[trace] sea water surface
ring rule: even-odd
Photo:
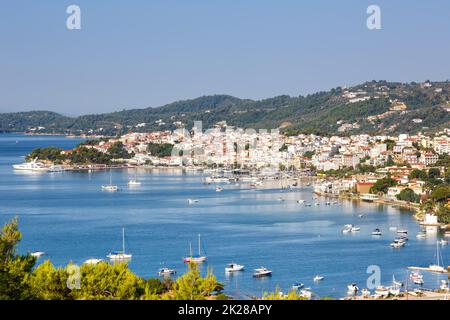
[[[26,154],[36,147],[54,146],[69,150],[82,140],[57,136],[29,136],[14,134],[0,134],[0,221],[1,225],[17,215],[23,237],[19,247],[21,252],[44,251],[49,255],[39,259],[38,264],[48,258],[59,267],[72,261],[79,264],[90,258],[104,258],[112,250],[121,249],[121,229],[125,228],[127,249],[134,255],[129,267],[139,275],[145,277],[157,277],[157,271],[162,266],[175,267],[180,275],[187,269],[181,258],[189,254],[189,242],[196,251],[198,234],[202,234],[202,241],[209,261],[201,266],[204,273],[209,266],[219,280],[225,284],[226,292],[238,298],[261,295],[278,287],[286,293],[294,283],[303,283],[319,297],[329,296],[337,298],[345,296],[347,285],[355,281],[360,288],[367,287],[367,268],[373,265],[380,266],[382,284],[389,285],[394,274],[399,281],[406,281],[408,273],[406,266],[427,266],[436,260],[436,241],[443,236],[438,229],[430,230],[426,239],[420,240],[414,236],[422,229],[412,218],[412,212],[388,206],[360,202],[342,201],[337,205],[325,206],[326,198],[314,200],[311,187],[302,187],[290,192],[273,189],[252,189],[245,185],[223,184],[223,192],[215,192],[215,185],[203,184],[204,174],[175,170],[145,169],[112,171],[112,181],[121,188],[117,193],[102,192],[101,185],[109,183],[110,172],[25,173],[12,170],[12,164],[23,162]],[[389,245],[396,235],[389,227],[400,227],[408,230],[410,240],[404,248],[392,249]],[[425,288],[436,288],[445,275],[424,272]],[[246,271],[226,276],[224,268],[230,261],[246,265]],[[273,269],[273,276],[265,279],[252,278],[252,270],[261,266]],[[341,233],[342,226],[350,223],[360,227],[360,232],[345,235]],[[448,246],[442,246],[441,251],[446,267],[450,261]],[[130,188],[126,183],[136,175],[143,185]],[[305,207],[297,203],[298,199],[320,203],[320,206]],[[383,232],[382,237],[373,237],[370,232],[379,227]],[[318,273],[326,278],[317,284],[312,280]],[[188,205],[187,198],[198,199],[200,203]]]

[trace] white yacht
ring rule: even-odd
[[[225,272],[229,273],[234,272],[240,271],[244,270],[245,266],[234,263],[229,263],[225,269]]]
[[[16,170],[27,171],[37,171],[41,172],[44,171],[48,171],[49,167],[45,166],[43,163],[37,161],[38,159],[37,157],[30,162],[26,162],[21,164],[17,164],[13,165],[13,168]]]
[[[254,269],[253,277],[263,277],[270,276],[272,275],[272,271],[264,267],[259,267],[261,268]]]
[[[122,251],[114,251],[108,254],[107,256],[110,260],[115,261],[127,261],[131,260],[132,256],[132,254],[128,253],[126,253],[125,246],[125,232],[123,227],[122,229]]]

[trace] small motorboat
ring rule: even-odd
[[[84,264],[91,265],[95,265],[103,261],[103,259],[93,258],[91,258],[86,260],[85,259]]]
[[[400,234],[406,234],[409,232],[405,229],[397,229],[397,233]]]
[[[406,243],[398,239],[395,239],[394,241],[390,243],[390,246],[394,248],[400,248],[404,246],[405,244]]]
[[[323,280],[324,278],[324,276],[316,275],[313,279],[313,281],[318,282]]]
[[[304,285],[303,283],[295,283],[292,285],[292,289],[297,290],[301,289],[305,286]]]
[[[354,227],[353,224],[348,224],[346,225],[345,225],[341,232],[343,233],[347,233],[351,232],[353,227]]]
[[[195,199],[187,199],[188,203],[189,204],[194,204],[199,203],[199,200]]]
[[[424,284],[424,280],[422,279],[414,279],[412,280],[414,284],[418,285],[422,285]]]
[[[301,200],[297,200],[297,203],[301,204],[305,204],[307,202],[305,200],[299,199]]]
[[[310,289],[311,288],[304,288],[306,289],[301,289],[299,294],[300,296],[309,300],[312,298],[312,293]]]
[[[440,290],[447,291],[449,291],[449,281],[447,280],[441,280]]]
[[[347,286],[347,293],[350,295],[356,295],[359,290],[359,289],[355,283],[353,283]]]
[[[37,251],[35,252],[31,252],[30,255],[36,258],[42,257],[42,256],[46,255],[46,253],[41,251]]]
[[[229,273],[234,272],[240,271],[244,270],[245,266],[234,263],[229,263],[225,269],[225,272]]]
[[[159,269],[158,274],[160,276],[164,276],[176,274],[176,270],[174,269],[172,269],[165,267]]]
[[[270,276],[272,275],[272,271],[264,267],[259,267],[261,268],[254,269],[253,277],[263,277]]]
[[[381,236],[382,234],[381,230],[378,228],[376,228],[371,234],[371,235],[376,236]]]
[[[216,192],[220,192],[223,191],[223,188],[219,186],[218,185],[215,189]]]
[[[416,238],[422,239],[426,238],[426,231],[421,231],[417,233]]]
[[[448,245],[448,241],[444,239],[441,239],[439,242],[440,245]]]
[[[282,202],[285,201],[281,196],[279,199],[278,197],[278,201]]]
[[[360,228],[358,227],[352,227],[351,230],[351,232],[359,232],[360,230]]]
[[[365,288],[364,287],[361,291],[361,296],[365,298],[369,297],[371,294],[370,290],[369,290]]]
[[[119,191],[118,186],[114,185],[102,185],[102,187],[101,187],[103,191],[114,192]]]
[[[363,218],[365,216],[363,214],[359,214],[358,216],[359,218]]]
[[[131,180],[129,180],[128,185],[131,186],[140,186],[141,184],[141,182],[137,180],[133,179]]]

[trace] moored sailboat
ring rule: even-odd
[[[130,253],[126,253],[125,244],[125,232],[123,227],[122,230],[122,251],[114,251],[108,254],[107,257],[112,261],[127,261],[131,260],[132,256],[132,254]]]
[[[207,259],[206,253],[205,255],[203,255],[201,254],[202,250],[201,245],[201,236],[199,233],[198,238],[198,255],[196,256],[193,255],[192,250],[192,246],[190,242],[190,256],[183,258],[183,261],[186,263],[201,263],[206,261]]]

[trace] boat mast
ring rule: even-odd
[[[122,228],[122,239],[123,237],[122,241],[123,239],[122,243],[123,241],[122,245],[123,249],[123,253],[125,253],[125,235],[124,228]]]

